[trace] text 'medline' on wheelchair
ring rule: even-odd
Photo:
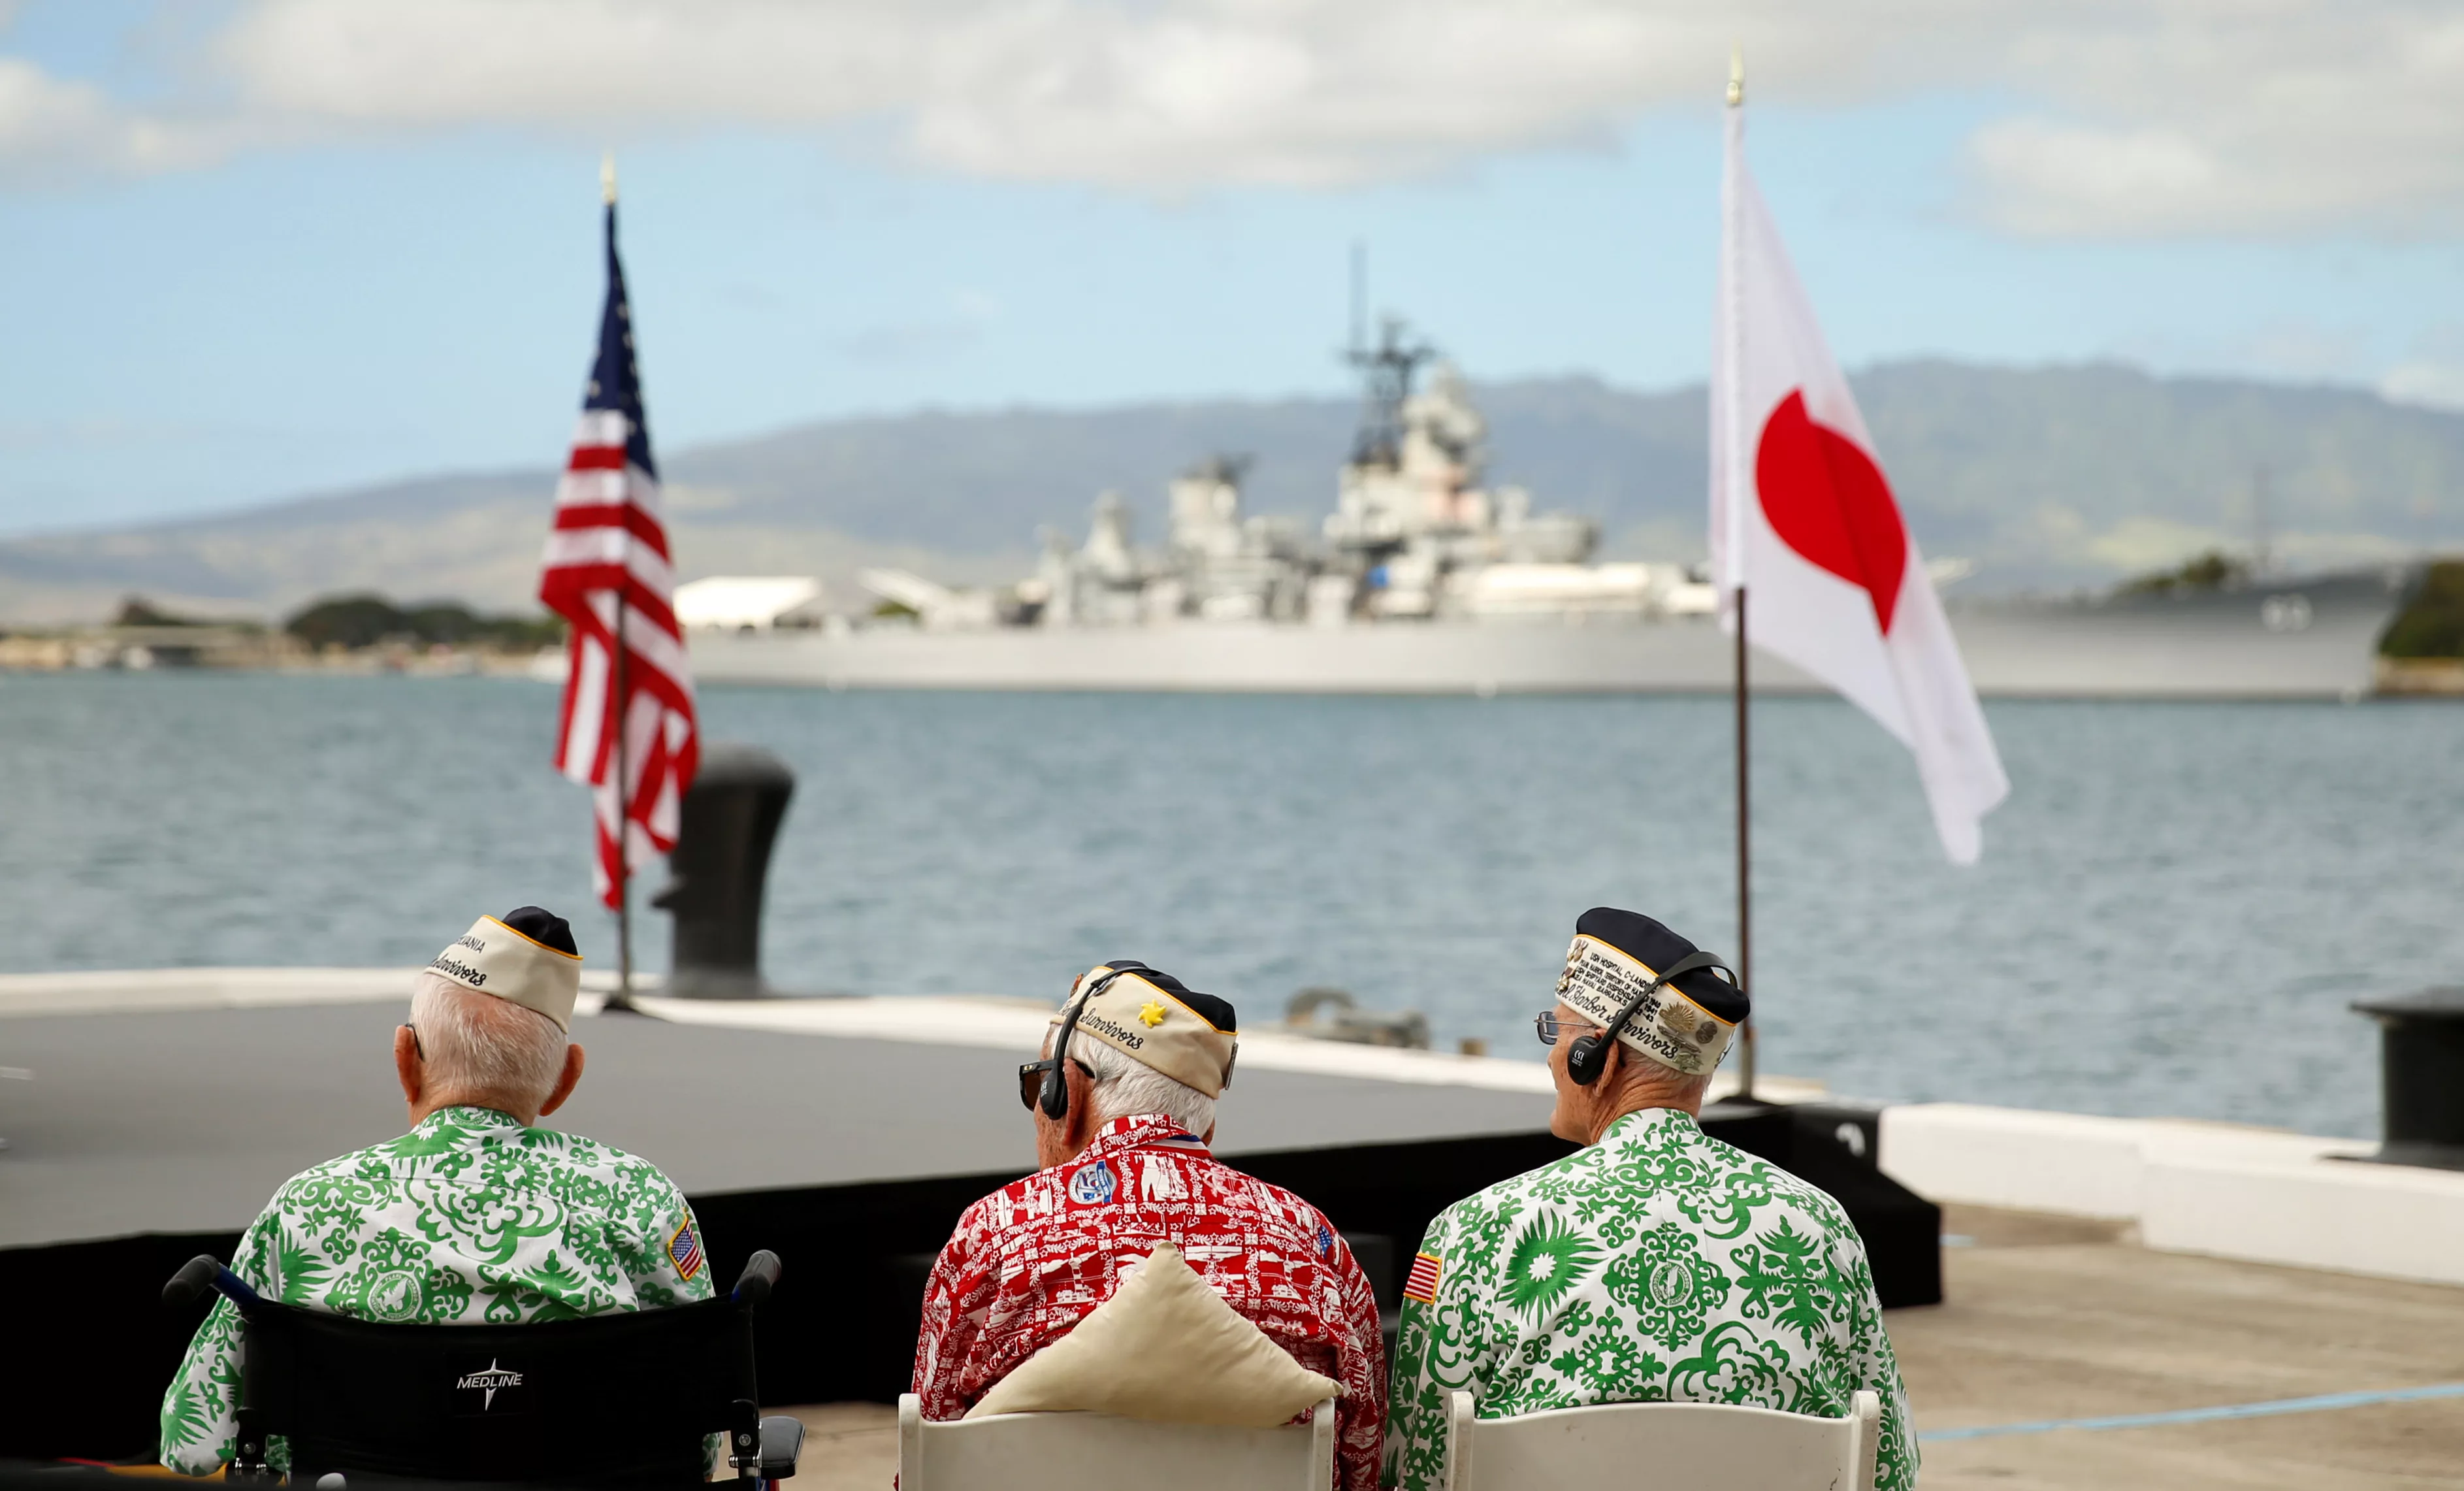
[[[577,1482],[614,1486],[681,1486],[704,1479],[706,1435],[724,1433],[738,1480],[768,1483],[793,1477],[804,1430],[799,1419],[759,1415],[751,1316],[781,1278],[778,1257],[757,1251],[728,1295],[672,1307],[514,1325],[384,1324],[298,1307],[265,1298],[209,1254],[190,1260],[164,1288],[165,1304],[184,1307],[210,1286],[231,1302],[242,1317],[244,1348],[231,1480],[271,1480],[267,1436],[286,1436],[295,1485],[337,1472],[419,1480]]]

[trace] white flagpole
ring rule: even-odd
[[[1749,734],[1748,602],[1745,563],[1745,506],[1750,491],[1742,416],[1744,344],[1743,121],[1744,84],[1742,48],[1734,47],[1727,95],[1723,186],[1724,296],[1721,307],[1723,427],[1718,433],[1724,454],[1724,584],[1731,593],[1734,620],[1735,837],[1740,979],[1752,997],[1749,822]],[[1757,1072],[1756,1028],[1749,1014],[1741,1033],[1739,1099],[1752,1101]]]

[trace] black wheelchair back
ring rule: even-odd
[[[792,1417],[759,1418],[751,1316],[780,1278],[779,1259],[762,1250],[727,1296],[674,1307],[521,1324],[403,1324],[369,1322],[266,1300],[209,1255],[191,1259],[165,1287],[165,1304],[187,1304],[210,1286],[231,1301],[242,1316],[244,1347],[233,1480],[268,1480],[267,1436],[286,1436],[294,1483],[303,1486],[332,1473],[419,1480],[675,1487],[703,1480],[706,1435],[723,1433],[738,1479],[774,1482],[793,1475],[803,1427]]]

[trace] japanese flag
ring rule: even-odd
[[[1880,465],[1847,384],[1836,366],[1743,156],[1741,105],[1727,108],[1719,328],[1711,387],[1711,548],[1724,598],[1724,628],[1733,634],[1742,586],[1749,643],[1808,672],[1854,702],[1913,751],[1943,848],[1954,863],[1974,863],[1981,851],[1981,818],[2008,794],[2009,785],[1941,604]]]

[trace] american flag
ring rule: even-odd
[[[605,212],[607,287],[597,359],[588,381],[567,470],[559,484],[554,527],[546,545],[539,599],[570,625],[568,672],[554,764],[566,777],[594,788],[596,832],[593,883],[606,905],[618,907],[630,872],[674,848],[682,794],[695,773],[698,752],[693,689],[686,652],[671,608],[673,578],[636,364],[627,300],[616,241],[616,211],[611,183]]]
[[[690,1214],[669,1240],[667,1252],[682,1279],[689,1280],[693,1278],[703,1266],[704,1258],[692,1219]]]

